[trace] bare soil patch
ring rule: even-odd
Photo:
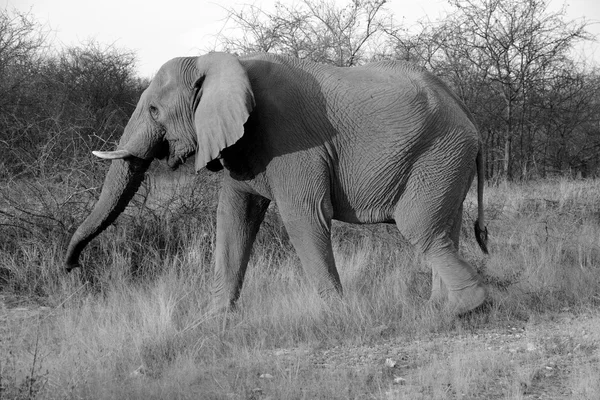
[[[475,398],[488,399],[499,398],[552,399],[592,398],[585,396],[586,384],[597,385],[600,375],[587,377],[581,371],[600,371],[600,315],[589,313],[576,315],[566,309],[559,313],[526,322],[510,323],[469,332],[433,333],[423,337],[411,339],[396,337],[385,339],[369,345],[352,346],[342,345],[326,348],[300,349],[280,349],[272,352],[271,356],[292,367],[298,363],[308,368],[322,369],[324,373],[334,370],[351,371],[360,379],[377,380],[380,387],[389,384],[383,393],[390,398],[428,398],[436,393],[445,393],[442,398]],[[483,379],[484,385],[474,393],[462,393],[454,386],[461,373],[460,366],[470,362],[480,364],[482,369],[498,375],[495,379]],[[468,386],[472,365],[466,365],[463,384]],[[447,367],[454,371],[444,371]]]

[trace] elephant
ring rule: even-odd
[[[90,241],[115,221],[137,191],[153,158],[163,160],[174,170],[192,156],[196,171],[205,168],[211,171],[223,170],[217,210],[215,256],[210,307],[218,313],[234,309],[241,290],[253,243],[270,202],[274,201],[305,273],[325,299],[341,297],[343,292],[332,249],[331,230],[333,219],[350,223],[395,223],[404,238],[423,253],[432,271],[431,298],[458,315],[479,307],[487,299],[487,290],[479,273],[457,254],[464,199],[477,173],[478,218],[475,222],[475,237],[486,254],[487,229],[484,225],[482,139],[467,108],[440,78],[409,62],[382,61],[354,67],[336,67],[285,56],[261,53],[241,56],[216,52],[194,57],[178,57],[164,63],[141,96],[115,151],[93,151],[94,155],[111,161],[98,202],[70,239],[64,262],[67,271],[79,266],[80,253]]]

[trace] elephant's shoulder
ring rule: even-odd
[[[267,63],[277,65],[293,65],[300,64],[301,60],[291,57],[269,53],[252,53],[239,58],[241,62],[252,63]]]

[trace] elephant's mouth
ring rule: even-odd
[[[186,162],[187,157],[183,157],[179,156],[179,157],[170,156],[167,160],[167,165],[168,165],[170,169],[174,171],[178,169],[180,165],[181,165]]]
[[[195,153],[192,151],[180,152],[182,151],[172,151],[167,153],[167,164],[172,171],[177,170],[179,166],[185,163],[188,158]]]
[[[169,168],[174,171],[178,169],[178,167],[184,163],[189,155],[180,152],[174,151],[174,146],[165,140],[164,142],[159,145],[155,153],[155,158],[161,160],[165,160]]]
[[[165,140],[158,145],[153,156],[157,159],[162,160],[169,156],[169,145],[168,141]]]

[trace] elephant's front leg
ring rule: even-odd
[[[335,265],[331,240],[331,222],[333,213],[329,199],[324,195],[314,203],[309,205],[300,205],[292,206],[288,203],[281,204],[279,208],[290,239],[299,257],[308,279],[315,284],[320,295],[325,298],[342,294],[342,287],[337,269]]]
[[[234,308],[241,290],[253,243],[270,201],[266,198],[241,191],[225,183],[220,193],[217,215],[216,254],[216,263],[213,280],[212,295],[212,311],[228,310]]]

